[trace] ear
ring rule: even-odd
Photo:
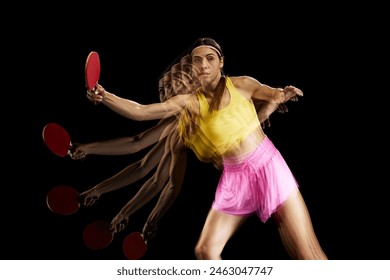
[[[222,58],[220,58],[220,63],[219,67],[222,68],[223,68],[224,64],[224,59]]]

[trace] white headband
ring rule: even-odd
[[[202,47],[207,47],[214,50],[215,51],[216,51],[219,56],[219,57],[223,57],[222,56],[219,50],[216,48],[212,46],[208,45],[201,45],[197,47],[196,47],[192,50],[191,55],[192,55],[195,50]]]

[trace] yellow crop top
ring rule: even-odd
[[[184,133],[185,127],[188,123],[188,119],[185,114],[181,114],[179,122],[179,132],[182,137],[184,143],[187,147],[191,148],[199,159],[203,161],[213,161],[216,157],[220,158],[227,151],[236,145],[239,145],[242,140],[260,126],[260,123],[254,106],[252,100],[248,100],[238,93],[229,77],[226,77],[226,86],[230,94],[230,102],[225,108],[209,112],[209,105],[201,89],[197,91],[197,97],[199,102],[200,116],[195,120],[196,128],[187,138]]]

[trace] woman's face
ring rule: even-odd
[[[221,75],[221,70],[223,66],[223,59],[219,58],[217,51],[210,47],[206,46],[201,46],[194,49],[192,53],[192,64],[195,70],[197,76],[200,82],[200,83],[211,82],[217,78]]]

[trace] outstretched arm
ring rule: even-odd
[[[132,214],[147,203],[158,193],[164,188],[164,189],[161,193],[160,198],[155,208],[152,212],[157,221],[164,214],[176,197],[182,183],[184,176],[184,169],[178,169],[178,165],[182,166],[179,168],[185,168],[185,158],[179,152],[180,148],[184,152],[184,146],[176,141],[177,139],[173,139],[173,136],[177,134],[177,130],[171,132],[166,140],[164,152],[164,155],[153,177],[147,181],[137,193],[121,210],[111,222],[112,228],[114,232],[120,232],[127,226],[129,217]]]
[[[164,128],[160,134],[160,139],[154,147],[139,161],[127,167],[120,172],[106,180],[100,183],[94,187],[80,194],[80,196],[84,206],[91,206],[99,199],[101,195],[129,185],[142,178],[158,165],[162,158],[164,154],[166,147],[166,137],[175,127],[175,118],[170,118],[168,123],[162,128]]]
[[[127,118],[140,121],[167,118],[175,115],[181,112],[190,98],[191,98],[191,94],[176,95],[161,103],[146,104],[141,104],[129,99],[122,98],[105,90],[102,86],[98,84],[94,92],[87,91],[87,98],[94,103],[102,103],[117,113]]]
[[[169,176],[170,153],[166,153],[167,150],[164,146],[164,155],[159,163],[156,171],[151,178],[146,181],[136,194],[119,212],[111,221],[111,227],[114,233],[122,231],[128,225],[129,216],[147,203],[160,192],[167,181]]]
[[[73,144],[71,151],[71,158],[76,160],[83,159],[89,154],[102,155],[119,155],[132,154],[137,152],[157,142],[162,136],[163,130],[175,120],[174,116],[170,118],[160,120],[158,124],[151,128],[135,136],[126,137],[122,137],[105,141],[95,142],[82,144],[78,143]]]
[[[164,140],[159,141],[142,159],[128,166],[118,173],[93,187],[81,193],[80,196],[83,205],[88,207],[91,206],[99,199],[102,194],[106,193],[122,188],[131,184],[137,181],[147,175],[151,170],[157,166],[161,159],[163,155],[164,151]]]
[[[240,93],[248,99],[254,99],[266,101],[272,103],[278,103],[276,104],[284,103],[294,97],[299,96],[303,96],[303,92],[299,89],[293,86],[287,86],[283,88],[278,88],[269,86],[261,83],[255,79],[251,77],[247,76],[241,76],[237,77],[231,77],[234,84],[240,91]]]

